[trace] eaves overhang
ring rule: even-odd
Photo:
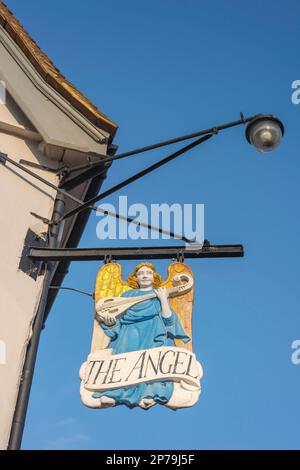
[[[99,129],[105,131],[113,138],[117,130],[118,126],[104,114],[71,83],[67,81],[50,59],[39,47],[12,13],[3,2],[0,2],[0,24],[10,37],[17,47],[26,57],[42,80],[46,83],[62,97],[92,124]]]

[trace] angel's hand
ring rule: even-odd
[[[115,324],[116,322],[116,320],[114,316],[112,315],[107,311],[99,311],[99,313],[96,309],[96,317],[98,320],[98,321],[103,323],[108,326],[111,326]]]
[[[168,298],[166,288],[162,287],[163,288],[154,289],[157,296],[161,302],[162,303],[168,303]]]

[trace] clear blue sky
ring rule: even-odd
[[[246,143],[242,128],[229,130],[119,193],[128,195],[129,203],[178,202],[205,204],[205,236],[212,243],[244,243],[246,256],[241,259],[192,260],[188,263],[194,271],[197,285],[194,309],[194,349],[204,368],[203,391],[199,404],[192,409],[173,412],[158,406],[146,412],[119,407],[108,410],[91,410],[82,406],[79,397],[78,369],[89,351],[94,306],[88,297],[66,292],[60,293],[42,335],[23,443],[23,449],[133,449],[300,448],[299,409],[300,367],[291,364],[291,342],[300,338],[299,299],[300,260],[299,243],[299,177],[300,167],[299,144],[300,107],[291,103],[291,83],[300,77],[298,46],[300,42],[300,2],[217,0],[213,2],[168,0],[114,2],[57,0],[43,3],[43,9],[38,1],[7,0],[8,5],[67,78],[71,81],[120,126],[115,142],[122,151],[236,119],[242,110],[246,116],[262,112],[277,114],[286,124],[286,135],[280,148],[272,154],[262,156]],[[109,187],[166,154],[166,150],[114,163],[104,187]],[[65,285],[91,291],[100,262],[72,263]],[[101,246],[95,231],[98,219],[92,214],[80,246]],[[165,276],[167,262],[156,262],[157,269]],[[125,275],[133,268],[134,262],[123,263]],[[106,201],[116,203],[117,195]]]

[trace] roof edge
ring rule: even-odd
[[[69,102],[72,106],[88,119],[91,123],[107,132],[108,132],[113,138],[118,128],[117,124],[112,121],[105,115],[99,111],[97,107],[69,82],[65,78],[55,66],[51,60],[42,51],[36,43],[26,31],[18,20],[14,16],[3,2],[0,2],[0,24],[7,32],[16,44],[32,64],[43,79],[47,83]]]

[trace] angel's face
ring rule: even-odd
[[[147,288],[152,287],[152,286],[154,282],[153,272],[152,269],[151,269],[146,266],[142,266],[137,272],[137,277],[138,283],[140,288]]]

